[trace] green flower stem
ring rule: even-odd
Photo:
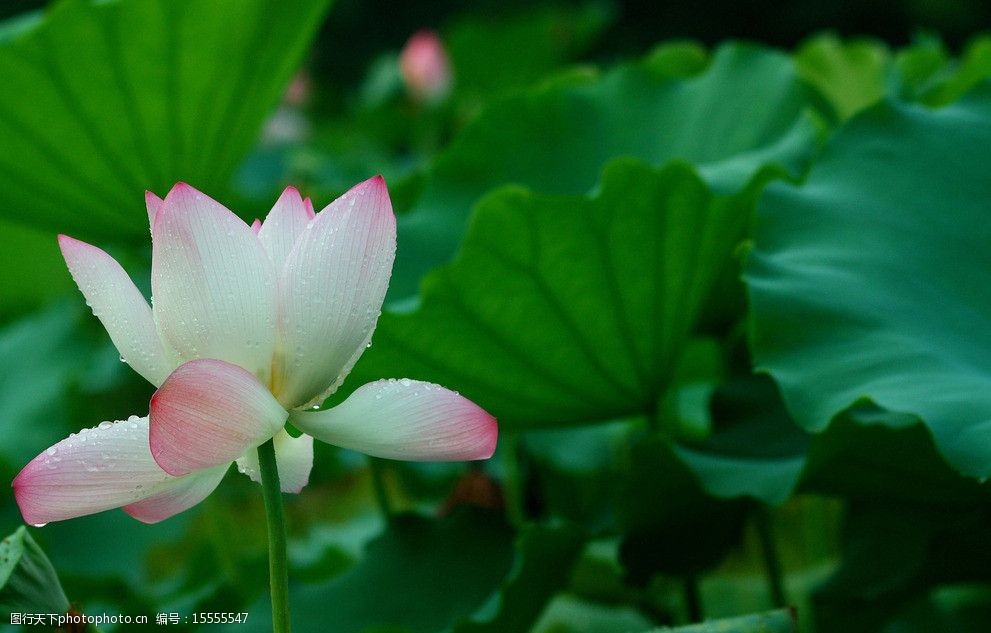
[[[694,574],[688,573],[683,578],[683,587],[685,606],[689,624],[701,622],[704,618],[698,577]]]
[[[523,475],[521,463],[521,444],[519,434],[515,432],[509,431],[503,433],[500,439],[500,445],[505,473],[504,492],[506,499],[506,509],[509,520],[513,525],[518,527],[524,524],[526,517],[523,503],[524,489]]]
[[[770,513],[768,507],[759,507],[755,514],[756,525],[766,569],[773,606],[780,608],[784,607],[787,603],[780,560],[778,554],[772,526]]]
[[[368,458],[373,487],[378,506],[383,518],[387,523],[391,522],[393,515],[393,510],[385,483],[383,464],[379,458],[369,456]]]
[[[270,440],[258,447],[258,459],[262,483],[264,502],[267,520],[269,548],[269,570],[273,623],[273,633],[290,633],[290,622],[286,534],[279,477],[274,444],[274,440]]]

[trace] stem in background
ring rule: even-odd
[[[274,633],[290,633],[290,619],[288,589],[288,576],[286,534],[279,477],[276,458],[274,440],[270,440],[258,447],[258,460],[262,483],[264,502],[267,520],[269,548],[269,571]]]
[[[524,508],[524,491],[523,474],[520,462],[520,453],[522,449],[519,434],[511,431],[502,433],[500,440],[505,475],[504,490],[507,517],[514,526],[520,526],[526,521],[526,514]]]
[[[685,605],[688,617],[690,623],[695,623],[703,621],[703,613],[698,578],[696,575],[689,573],[684,576],[684,583],[683,587],[684,593]]]
[[[779,608],[786,606],[787,601],[785,593],[781,566],[773,533],[770,514],[767,508],[762,506],[758,508],[755,514],[756,526],[760,542],[772,600],[773,606]]]
[[[393,516],[393,511],[386,487],[385,482],[383,465],[379,458],[369,456],[369,463],[374,491],[379,509],[386,523],[390,523]]]

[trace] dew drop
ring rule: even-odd
[[[99,423],[98,428],[104,430],[111,428],[114,424],[108,421],[104,421],[104,422]]]
[[[38,523],[34,524],[30,524],[33,525],[31,526],[37,528],[41,528],[48,524],[46,523]]]

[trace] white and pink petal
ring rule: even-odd
[[[218,358],[240,365],[267,382],[270,372],[278,312],[275,269],[256,235],[247,224],[223,206],[187,185],[179,183],[169,192],[156,215],[153,230],[152,286],[155,318],[164,338],[178,353],[180,362],[197,358]]]
[[[396,223],[385,182],[381,177],[375,177],[354,187],[323,210],[306,226],[286,260],[280,284],[282,309],[281,334],[272,382],[276,395],[286,408],[299,408],[320,402],[342,382],[353,361],[366,344],[377,321],[391,274],[396,244]]]
[[[313,463],[313,438],[305,433],[296,439],[283,429],[273,436],[281,491],[288,493],[299,493],[308,483]],[[236,462],[239,471],[255,482],[261,483],[257,450],[253,449],[243,454]]]
[[[195,505],[213,490],[222,478],[225,467],[187,477],[173,478],[158,466],[150,453],[148,418],[132,417],[127,420],[102,423],[97,427],[74,434],[49,448],[26,465],[13,481],[14,495],[26,523],[36,525],[73,518],[124,506],[138,509],[139,518],[148,522],[161,520]],[[171,503],[159,505],[153,510],[142,505],[143,500],[160,499],[170,495],[176,499]]]
[[[160,210],[163,203],[162,199],[152,192],[146,190],[145,197],[146,207],[149,219],[149,226],[152,231],[153,229],[157,215]]]
[[[294,187],[288,187],[283,192],[267,216],[258,233],[259,239],[275,266],[277,271],[281,271],[287,257],[299,236],[313,217],[312,204],[307,205]]]
[[[150,399],[150,438],[151,454],[164,471],[176,476],[232,462],[245,452],[268,440],[283,427],[288,415],[269,391],[255,376],[237,365],[216,359],[197,359],[185,363],[172,372]]]
[[[123,506],[123,511],[139,521],[146,523],[156,523],[194,506],[202,501],[217,488],[229,468],[229,463],[176,478],[158,488],[155,493],[142,500]]]
[[[296,427],[319,440],[379,457],[413,461],[454,461],[488,459],[495,450],[498,433],[496,420],[476,404],[453,391],[434,384],[406,379],[389,379],[366,384],[359,388],[337,407],[321,411],[294,411],[289,418]]]
[[[85,297],[94,314],[104,326],[123,359],[138,373],[154,385],[158,386],[175,366],[175,352],[164,345],[159,335],[152,311],[145,298],[116,260],[99,248],[64,235],[58,235],[59,245],[71,275]]]

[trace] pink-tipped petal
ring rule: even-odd
[[[261,220],[256,218],[250,227],[253,232],[256,236],[260,233],[262,226]]]
[[[166,348],[158,333],[151,309],[144,297],[118,263],[103,250],[61,234],[58,239],[62,253],[71,274],[93,311],[106,329],[122,358],[138,373],[157,387],[175,366],[175,353]]]
[[[197,494],[183,494],[181,501],[146,516],[158,521],[188,508],[210,493],[220,480],[216,473],[206,473],[194,481],[187,477],[173,477],[164,472],[153,459],[149,447],[149,419],[133,416],[125,421],[105,422],[94,428],[81,431],[47,449],[26,465],[13,481],[14,495],[26,523],[35,525],[82,516],[171,494],[175,491],[193,491]]]
[[[316,216],[313,204],[311,198],[308,197],[304,199],[304,205],[308,218],[312,220]]]
[[[301,430],[320,440],[378,457],[414,461],[453,461],[488,459],[495,450],[498,433],[496,420],[476,404],[454,392],[434,384],[406,379],[399,380],[389,379],[366,384],[359,388],[341,404],[329,410],[292,412],[290,420]]]
[[[252,374],[237,365],[214,359],[199,359],[185,363],[172,372],[152,397],[150,404],[150,443],[152,455],[162,469],[176,476],[232,462],[247,450],[256,447],[273,436],[284,424],[288,415],[271,394]]]
[[[162,334],[178,353],[180,362],[196,358],[219,358],[245,367],[266,381],[269,374],[276,329],[277,311],[276,274],[271,262],[257,238],[246,224],[224,207],[191,187],[180,183],[171,190],[158,213],[153,231],[152,285],[155,317]]]
[[[313,437],[304,434],[295,439],[283,429],[274,436],[275,449],[281,490],[285,492],[298,494],[308,483],[313,461]],[[236,461],[239,471],[255,482],[261,483],[257,450],[253,449],[246,452]]]
[[[123,511],[139,521],[150,524],[162,521],[199,503],[217,488],[229,468],[229,463],[220,466],[200,471],[181,477],[175,478],[172,485],[167,487],[143,500],[123,506]]]
[[[157,215],[163,203],[163,200],[153,193],[149,191],[145,191],[145,197],[146,207],[149,219],[149,227],[153,229]]]
[[[396,222],[384,180],[379,176],[357,185],[318,214],[306,227],[287,258],[280,286],[283,314],[280,326],[284,356],[275,360],[273,372],[273,391],[287,408],[298,408],[321,401],[338,387],[367,343],[377,320],[391,273],[396,243]]]
[[[313,215],[307,213],[307,208],[298,191],[293,187],[287,187],[266,217],[265,221],[260,230],[258,237],[274,264],[277,271],[281,271],[285,261],[296,240],[306,227]]]

